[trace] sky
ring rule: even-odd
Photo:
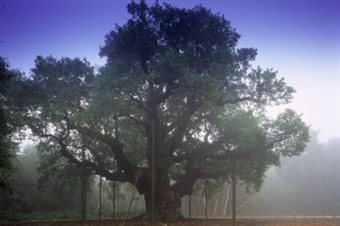
[[[241,35],[238,47],[252,47],[258,49],[257,59],[253,63],[253,67],[272,68],[278,71],[278,76],[285,78],[286,82],[297,90],[291,104],[268,109],[270,115],[274,116],[278,112],[288,107],[297,111],[311,128],[319,131],[319,139],[324,142],[333,137],[340,136],[340,8],[340,1],[334,0],[311,0],[259,1],[241,0],[237,1],[227,0],[166,0],[169,4],[180,7],[191,8],[199,4],[225,16]],[[104,45],[105,35],[115,28],[115,24],[123,25],[129,18],[126,8],[129,0],[0,0],[0,55],[6,58],[12,68],[21,70],[28,74],[34,66],[34,59],[39,55],[59,58],[64,56],[85,58],[93,64],[99,66],[105,64],[105,58],[100,58],[98,54],[100,46]],[[147,0],[148,4],[155,1]]]

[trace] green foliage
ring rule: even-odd
[[[16,128],[16,124],[13,118],[10,113],[7,103],[8,89],[7,85],[14,73],[8,69],[8,65],[0,55],[0,192],[6,192],[11,190],[10,183],[10,177],[13,171],[12,161],[15,156],[15,144],[12,139],[12,136]]]
[[[299,155],[304,148],[306,147],[306,143],[309,139],[309,132],[308,128],[298,115],[292,110],[287,110],[280,114],[275,122],[271,126],[271,138],[275,143],[274,147],[274,151],[280,153],[284,156],[291,157],[295,155]],[[277,140],[282,140],[279,142],[275,142]],[[282,139],[286,137],[289,139]]]
[[[237,49],[237,43],[240,36],[227,20],[223,16],[215,14],[201,6],[190,9],[180,9],[167,4],[161,5],[156,3],[150,7],[142,0],[139,4],[132,2],[127,6],[131,17],[124,26],[118,26],[106,36],[105,44],[100,51],[100,55],[107,57],[107,64],[95,75],[93,69],[86,60],[64,58],[60,59],[37,57],[35,67],[32,71],[32,77],[28,79],[20,78],[11,88],[11,96],[16,116],[21,118],[41,142],[41,152],[44,168],[48,169],[50,160],[56,159],[56,167],[65,163],[61,156],[66,158],[73,164],[64,168],[76,172],[76,168],[84,165],[94,172],[111,180],[135,184],[140,193],[150,197],[151,165],[154,150],[156,173],[156,188],[160,189],[158,200],[164,198],[171,191],[179,197],[192,193],[195,182],[200,179],[228,180],[231,170],[231,162],[237,160],[237,176],[248,186],[257,189],[262,182],[264,173],[269,166],[279,164],[280,156],[292,156],[301,153],[308,139],[308,128],[294,111],[288,110],[282,114],[275,120],[267,119],[264,108],[269,105],[289,103],[295,90],[286,84],[283,78],[278,78],[276,71],[260,68],[252,69],[249,64],[255,59],[257,50],[250,48]]]

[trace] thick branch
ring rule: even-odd
[[[95,171],[95,173],[101,176],[106,178],[107,180],[111,180],[123,182],[126,182],[128,179],[125,174],[118,170],[117,172],[111,172],[97,164],[91,161],[87,160],[82,160],[82,161],[78,159],[72,154],[68,151],[67,146],[60,140],[56,140],[58,143],[60,147],[60,153],[70,161],[79,167],[85,166],[86,167],[91,169]]]
[[[75,164],[75,165],[79,167],[83,166],[83,163],[86,167],[90,168],[95,171],[95,173],[100,175],[104,177],[109,180],[113,180],[122,182],[126,182],[127,178],[125,174],[120,171],[115,172],[111,172],[97,164],[91,161],[85,160],[82,161],[77,158],[71,153],[68,151],[67,146],[64,142],[64,137],[59,138],[52,134],[46,133],[43,132],[36,127],[31,123],[29,125],[32,131],[39,136],[43,138],[50,138],[56,141],[60,147],[60,153],[71,162]]]
[[[94,138],[110,146],[114,152],[116,154],[123,151],[123,146],[118,140],[111,136],[107,134],[101,134],[101,133],[89,128],[78,126],[73,126],[69,129],[75,129],[80,133],[89,137]]]
[[[167,149],[168,154],[171,156],[174,151],[179,147],[183,137],[186,131],[187,126],[189,125],[191,121],[190,120],[191,118],[199,108],[200,107],[200,103],[193,100],[192,101],[188,103],[188,109],[180,116],[178,120],[172,123],[168,128],[168,132],[170,132],[174,129],[176,128],[175,132],[174,133],[171,138],[166,141],[165,146]]]
[[[202,144],[193,149],[191,152],[187,152],[180,154],[176,156],[172,156],[173,161],[178,163],[187,160],[187,161],[192,159],[201,160],[203,159],[208,160],[206,159],[213,160],[220,160],[241,159],[247,158],[249,157],[253,154],[260,150],[263,150],[268,148],[266,146],[260,147],[255,147],[251,149],[237,150],[238,149],[230,150],[224,150],[223,147],[217,144],[203,143]]]
[[[77,130],[80,133],[89,137],[94,138],[108,145],[113,153],[117,161],[118,168],[125,171],[126,175],[127,175],[133,180],[134,175],[135,173],[138,169],[138,167],[132,164],[126,157],[123,151],[123,145],[115,138],[107,134],[100,134],[102,133],[96,131],[89,128],[78,126],[74,126],[73,128]]]

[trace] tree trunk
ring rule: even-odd
[[[155,197],[155,208],[154,212],[155,220],[158,221],[175,221],[180,219],[181,218],[180,209],[181,200],[180,196],[169,188],[167,187],[160,187],[156,186]],[[152,214],[151,193],[146,193],[144,197],[145,197],[146,209],[146,213],[147,217],[151,219]]]

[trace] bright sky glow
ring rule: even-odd
[[[312,128],[320,131],[319,137],[322,142],[332,137],[340,136],[340,90],[340,1],[333,0],[317,1],[236,1],[214,0],[168,0],[167,2],[173,5],[190,8],[199,4],[211,9],[215,13],[219,12],[225,16],[241,35],[239,47],[253,47],[258,49],[258,58],[252,65],[277,70],[280,77],[285,77],[287,83],[297,90],[293,101],[288,107],[295,109]],[[121,25],[125,23],[129,17],[126,11],[127,0],[116,0],[112,1],[102,0],[61,0],[57,1],[47,0],[0,0],[0,4],[5,5],[0,7],[0,41],[0,55],[6,57],[12,68],[16,68],[29,73],[30,68],[34,67],[34,60],[37,55],[60,57],[86,57],[92,64],[103,65],[106,61],[98,56],[99,46],[104,44],[104,35],[113,29],[116,23]],[[270,114],[274,115],[287,106],[270,109]]]

